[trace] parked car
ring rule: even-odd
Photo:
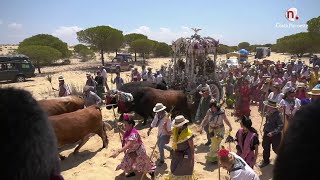
[[[230,57],[230,58],[226,60],[226,65],[227,63],[228,68],[239,68],[240,67],[239,62],[239,60],[235,57]]]
[[[27,56],[21,55],[15,55],[11,56],[0,56],[0,81],[7,80],[9,80],[17,82],[23,82],[28,78],[35,77],[35,68]]]
[[[107,62],[105,65],[106,69],[108,72],[123,71],[128,71],[132,69],[130,68],[134,68],[134,66],[133,59],[131,54],[121,53],[120,53],[116,55],[116,56],[111,62]]]

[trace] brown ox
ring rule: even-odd
[[[84,101],[82,98],[75,96],[69,96],[65,97],[62,97],[49,99],[41,100],[38,101],[39,104],[42,108],[48,115],[49,116],[59,115],[65,113],[73,112],[77,110],[85,108],[84,107]]]
[[[55,132],[59,148],[63,147],[63,146],[76,143],[80,141],[79,145],[74,149],[74,154],[78,153],[80,148],[88,141],[92,133],[97,134],[102,138],[103,144],[102,148],[107,147],[108,143],[107,136],[105,132],[104,123],[102,120],[102,115],[99,107],[95,106],[90,106],[90,107],[73,112],[49,117],[49,120]]]

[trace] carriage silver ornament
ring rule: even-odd
[[[211,90],[211,94],[214,95],[214,98],[219,100],[222,99],[222,89],[215,71],[216,69],[217,49],[219,45],[219,41],[211,37],[203,37],[198,33],[203,29],[199,28],[191,28],[195,33],[190,37],[184,38],[182,37],[172,42],[172,47],[173,55],[170,64],[172,64],[172,69],[171,76],[168,76],[169,87],[173,89],[186,90],[187,87],[182,87],[181,88],[181,83],[185,78],[188,83],[183,83],[185,84],[185,86],[189,83],[197,85],[201,82],[197,82],[197,78],[200,76],[206,77],[206,78]],[[214,55],[214,59],[212,61],[209,57],[210,53]],[[184,78],[181,77],[181,72],[184,72]]]

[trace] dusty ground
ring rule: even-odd
[[[81,149],[79,154],[75,155],[71,154],[73,150],[72,148],[61,153],[68,158],[61,162],[63,172],[62,173],[66,180],[86,180],[125,179],[121,171],[115,171],[116,166],[120,163],[123,155],[120,155],[115,159],[109,157],[114,150],[121,147],[118,133],[113,130],[107,132],[110,142],[107,149],[100,149],[102,146],[102,141],[97,135],[91,138]],[[51,97],[57,93],[51,90],[51,85],[46,78],[47,74],[52,74],[52,85],[57,89],[58,83],[57,79],[59,75],[63,75],[68,83],[73,83],[81,90],[86,80],[86,72],[95,72],[101,61],[79,62],[79,60],[73,59],[71,65],[69,65],[42,68],[43,74],[22,83],[17,83],[1,82],[0,85],[6,87],[8,86],[25,89],[31,92],[35,98],[40,99]],[[192,124],[192,128],[196,136],[194,141],[196,146],[195,163],[195,171],[198,178],[203,180],[210,179],[218,179],[218,169],[217,165],[207,164],[204,157],[209,150],[204,144],[206,141],[205,133],[201,135],[196,132],[197,126]],[[142,129],[138,123],[138,128],[148,153],[151,154],[154,145],[156,141],[156,130],[148,137],[146,128]],[[271,179],[272,175],[273,161],[276,155],[272,153],[271,156],[272,164],[262,169],[255,167],[254,169],[259,175],[261,180],[266,180]],[[253,126],[259,131],[261,119],[256,106],[251,106],[251,117],[253,121]],[[156,170],[157,179],[163,179],[163,175],[168,173],[170,165],[170,159],[166,159],[166,164]],[[167,63],[170,59],[158,59],[149,59],[148,65],[156,69],[160,67],[162,63]],[[232,124],[233,128],[232,135],[234,136],[240,124],[236,123],[231,115],[232,110],[226,109],[227,115]],[[103,110],[103,119],[108,121],[114,126],[114,118],[112,111]],[[279,60],[289,59],[289,56],[280,54],[273,54],[269,59],[276,61]],[[258,164],[262,159],[262,148],[260,144],[259,151],[259,155]],[[227,174],[225,170],[221,170],[222,179],[225,179]],[[122,73],[122,77],[127,81],[127,73]],[[231,149],[235,151],[235,145],[231,143]],[[109,87],[113,88],[116,87],[109,82]],[[139,176],[131,179],[140,179]],[[166,158],[169,155],[166,151]],[[224,145],[228,148],[228,143]],[[220,58],[225,59],[222,55]],[[253,60],[251,56],[250,61]],[[157,160],[156,157],[152,159]]]

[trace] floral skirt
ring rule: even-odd
[[[129,153],[126,152],[124,157],[120,165],[117,166],[116,170],[122,169],[123,170],[126,172],[138,171],[139,172],[154,172],[154,171],[156,167],[155,165],[148,156],[144,147],[142,143],[141,146],[135,151],[137,155],[137,157],[133,158],[134,157],[130,157]]]
[[[168,174],[170,175],[165,175],[164,178],[164,180],[197,180],[198,178],[197,179],[194,172],[192,175],[179,176],[176,176],[171,173]]]
[[[222,141],[224,137],[225,131],[224,127],[218,129],[214,129],[210,127],[209,128],[209,133],[211,134],[213,131],[215,136],[211,137],[211,143],[210,150],[206,157],[206,160],[209,162],[216,162],[218,161],[217,152],[219,149],[221,142]]]

